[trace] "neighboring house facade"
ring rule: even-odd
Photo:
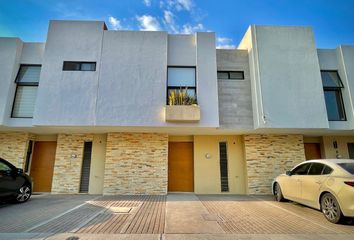
[[[335,49],[316,49],[312,29],[307,27],[290,27],[250,26],[237,49],[215,49],[215,33],[197,33],[189,35],[171,35],[165,32],[119,31],[107,30],[105,23],[100,21],[50,21],[46,43],[26,43],[17,38],[0,38],[0,156],[28,172],[34,180],[34,191],[60,193],[121,194],[165,194],[169,192],[194,192],[200,194],[269,194],[272,179],[305,159],[320,158],[354,158],[354,46],[340,46]],[[189,95],[196,98],[197,104],[182,106],[168,105],[170,92],[186,87]]]

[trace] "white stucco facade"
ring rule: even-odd
[[[307,128],[328,128],[328,123],[325,103],[319,65],[315,47],[313,34],[311,28],[303,27],[280,27],[258,26],[251,26],[248,31],[251,36],[250,38],[244,38],[240,45],[240,48],[249,50],[250,58],[250,67],[253,74],[252,89],[252,95],[256,102],[254,112],[255,124],[255,128],[296,128],[300,129]]]
[[[325,133],[329,131],[345,131],[349,134],[354,128],[353,100],[354,96],[354,46],[339,46],[335,49],[316,49],[312,28],[305,27],[250,26],[237,50],[216,50],[215,45],[215,34],[210,32],[185,35],[173,35],[166,32],[131,31],[109,31],[103,21],[50,21],[46,43],[25,43],[17,38],[0,38],[0,69],[3,74],[0,77],[0,130],[25,130],[55,133],[56,129],[70,129],[74,131],[102,132],[140,129],[141,131],[164,132],[204,133],[208,134],[281,131],[286,132],[301,132],[312,131]],[[165,118],[165,108],[167,101],[167,71],[168,67],[196,67],[196,88],[198,104],[200,111],[200,120],[195,122],[168,122]],[[11,114],[16,88],[15,79],[21,64],[34,64],[41,65],[41,71],[33,118],[12,118]],[[344,85],[342,92],[346,116],[346,121],[328,121],[320,70],[337,70]],[[63,61],[96,62],[96,71],[63,71]],[[233,71],[244,71],[244,82],[218,81],[217,71]]]

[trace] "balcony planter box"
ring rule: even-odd
[[[166,121],[171,122],[198,122],[200,119],[200,109],[198,105],[167,105],[165,111],[165,115]]]

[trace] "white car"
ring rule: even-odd
[[[322,211],[327,220],[333,223],[337,223],[344,217],[354,217],[354,160],[348,159],[323,159],[319,160],[314,160],[306,161],[296,166],[290,171],[275,178],[272,185],[272,190],[277,201],[291,200]]]

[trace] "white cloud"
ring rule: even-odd
[[[174,22],[174,15],[171,11],[165,10],[164,13],[164,18],[165,22],[169,24],[173,24]]]
[[[144,15],[140,16],[137,16],[136,19],[138,20],[139,24],[139,28],[140,30],[153,31],[157,31],[161,30],[161,28],[159,22],[155,17],[148,15]]]
[[[148,6],[149,8],[151,5],[151,0],[143,0],[144,5]]]
[[[121,23],[120,20],[112,16],[109,16],[109,20],[110,26],[111,26],[113,30],[117,30],[122,29]]]
[[[204,30],[204,26],[200,23],[196,25],[194,25],[194,26],[188,23],[186,24],[184,24],[182,28],[181,33],[186,34],[190,34],[195,32]]]
[[[175,22],[175,16],[171,11],[167,10],[165,10],[164,13],[164,22],[168,30],[169,30],[174,33],[177,33],[178,31],[178,27]]]
[[[176,6],[177,10],[185,10],[189,11],[192,10],[193,6],[193,4],[192,0],[176,0],[175,3],[176,1]]]
[[[176,9],[178,11],[184,10],[189,11],[193,10],[194,4],[193,0],[160,0],[160,8]]]
[[[217,44],[216,48],[221,49],[235,49],[236,47],[236,45],[232,44],[233,42],[234,41],[230,38],[219,37],[215,40],[217,40]]]

